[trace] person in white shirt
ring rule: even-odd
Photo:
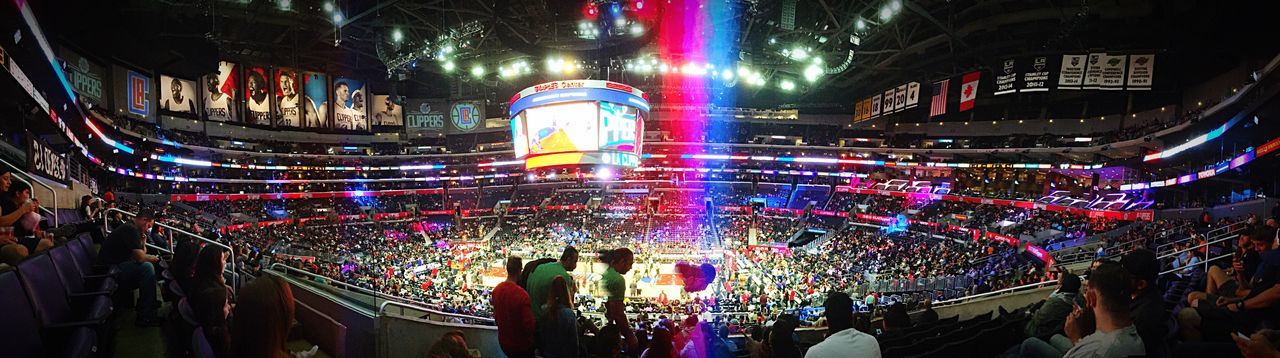
[[[195,108],[194,101],[187,97],[183,96],[183,83],[178,79],[174,77],[171,81],[170,88],[171,95],[161,103],[161,109],[169,111],[187,113],[195,113]]]
[[[339,129],[350,130],[354,129],[353,124],[354,120],[351,109],[347,106],[347,102],[350,97],[350,92],[349,85],[344,82],[337,82],[334,86],[334,128]]]
[[[248,112],[249,122],[253,124],[264,125],[270,125],[270,111],[268,97],[265,80],[261,72],[249,71],[247,75],[246,85],[249,96],[248,101]]]
[[[280,72],[278,79],[281,91],[280,96],[277,97],[277,106],[279,110],[276,122],[276,126],[299,127],[301,119],[298,94],[292,72]]]
[[[207,75],[207,91],[205,108],[207,119],[217,121],[230,121],[234,120],[234,105],[231,99],[231,95],[221,92],[221,84],[218,74]]]
[[[1083,332],[1072,325],[1070,317],[1064,330],[1068,338],[1073,342],[1073,346],[1065,353],[1064,358],[1085,357],[1117,358],[1145,356],[1146,352],[1144,344],[1135,327],[1130,312],[1130,304],[1132,291],[1131,276],[1119,263],[1104,263],[1091,271],[1088,277],[1088,287],[1085,297],[1087,306],[1094,314],[1096,331],[1081,338]],[[1077,307],[1072,316],[1080,314],[1081,309]]]
[[[829,293],[825,305],[825,311],[824,315],[828,323],[828,335],[825,340],[811,347],[805,354],[805,358],[845,357],[859,357],[876,358],[881,357],[879,345],[876,339],[870,335],[853,328],[853,300],[846,293],[835,291]]]

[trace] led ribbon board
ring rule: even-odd
[[[650,108],[646,94],[633,87],[613,82],[596,80],[574,80],[544,83],[527,88],[514,95],[510,102],[510,116],[515,159],[522,159],[526,169],[579,165],[603,165],[627,167],[637,167],[640,161],[641,139],[644,118],[648,116]]]

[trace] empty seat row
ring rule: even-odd
[[[86,357],[95,355],[99,347],[99,338],[113,311],[110,296],[117,286],[102,270],[95,270],[91,264],[94,254],[89,237],[84,237],[33,255],[20,262],[13,268],[0,272],[0,309],[6,321],[0,325],[0,346],[4,347],[4,356],[25,357],[55,356],[70,357]]]

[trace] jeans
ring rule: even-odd
[[[1028,338],[1022,342],[1020,346],[1016,347],[1013,356],[1024,358],[1061,358],[1073,346],[1068,338],[1060,334],[1056,334],[1050,338],[1049,343],[1043,340],[1035,337]]]
[[[146,317],[153,318],[157,317],[157,312],[159,304],[156,298],[158,288],[155,267],[151,262],[138,262],[130,260],[116,265],[116,268],[119,270],[117,278],[122,284],[129,285],[137,284],[139,294],[137,308],[139,317]]]

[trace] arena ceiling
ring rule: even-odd
[[[908,80],[928,80],[995,66],[1005,57],[1097,49],[1118,50],[1151,50],[1175,54],[1176,79],[1165,83],[1179,85],[1205,78],[1257,53],[1272,53],[1275,45],[1257,42],[1241,34],[1266,33],[1274,26],[1246,4],[1225,4],[1210,1],[1062,0],[1023,1],[1019,0],[592,0],[598,14],[589,14],[587,0],[320,0],[196,0],[142,0],[111,2],[80,0],[69,6],[42,9],[64,39],[87,52],[164,72],[193,75],[210,71],[217,57],[365,77],[402,94],[427,96],[488,94],[498,98],[549,77],[539,72],[542,59],[564,55],[588,66],[577,77],[619,79],[630,61],[646,57],[662,45],[664,27],[681,26],[663,20],[666,12],[704,13],[705,27],[723,30],[713,35],[725,54],[700,55],[749,64],[768,78],[805,78],[809,58],[823,58],[821,79],[801,85],[793,94],[779,96],[767,88],[736,91],[734,103],[739,106],[791,106],[842,111],[853,99]],[[606,16],[614,2],[620,5],[634,33],[600,21],[585,21],[591,16]],[[538,70],[527,76],[503,76],[521,58]],[[582,36],[584,21],[592,24],[591,31],[619,31],[619,35]],[[488,64],[482,76],[468,76],[472,64]],[[794,48],[806,49],[803,61],[788,52]],[[112,28],[126,31],[76,31],[85,28]],[[447,69],[442,62],[456,63],[457,70]],[[673,53],[677,64],[687,54]],[[627,82],[646,82],[631,75]]]

